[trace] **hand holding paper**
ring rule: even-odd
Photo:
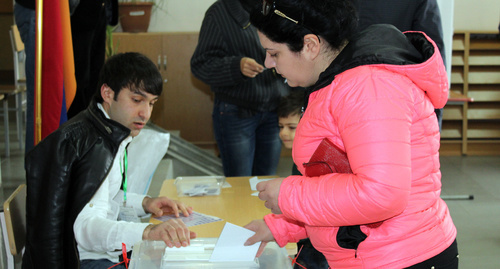
[[[257,185],[257,189],[260,193],[259,194],[259,199],[266,201],[265,206],[270,209],[272,213],[277,214],[282,214],[281,210],[279,207],[278,199],[280,190],[281,184],[284,178],[277,178],[272,180],[261,182]]]
[[[248,238],[254,234],[254,232],[250,230],[230,223],[226,223],[217,242],[213,252],[210,258],[210,262],[233,261],[251,261],[255,260],[260,244],[255,244],[251,246],[244,244]]]
[[[249,179],[249,183],[251,188],[251,190],[255,191],[257,190],[256,185],[261,182],[266,181],[268,181],[273,179],[275,178],[271,178],[259,179],[258,177],[254,176]]]
[[[258,242],[262,242],[257,253],[257,257],[259,257],[262,253],[267,243],[267,242],[274,241],[274,237],[271,232],[264,220],[255,220],[244,226],[244,227],[255,232],[255,234],[246,240],[245,245],[252,245]]]

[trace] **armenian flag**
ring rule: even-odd
[[[76,90],[76,84],[70,21],[69,2],[66,0],[37,0],[37,23],[35,79],[35,145],[44,138],[55,130],[63,123],[67,120],[67,110],[70,106],[75,96]]]

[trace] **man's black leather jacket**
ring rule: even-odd
[[[44,139],[31,151],[27,155],[25,160],[27,185],[26,222],[27,230],[26,247],[23,259],[23,268],[79,268],[79,257],[73,229],[74,222],[79,213],[97,190],[109,172],[120,144],[130,133],[129,129],[114,121],[107,119],[97,106],[94,100],[88,108],[80,113]]]

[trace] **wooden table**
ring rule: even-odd
[[[467,96],[460,93],[461,92],[454,91],[450,91],[449,93],[449,97],[447,103],[448,104],[463,104],[467,102],[472,102],[474,101],[473,98]]]
[[[194,211],[204,214],[214,216],[224,220],[216,222],[200,225],[190,227],[190,230],[196,232],[198,237],[219,237],[220,234],[226,222],[228,222],[242,227],[256,219],[261,219],[267,214],[272,213],[264,205],[264,201],[262,201],[256,196],[251,196],[252,192],[249,182],[249,177],[230,177],[225,180],[232,186],[229,188],[222,188],[220,196],[202,196],[198,197],[178,196],[176,190],[173,179],[168,179],[163,182],[160,192],[160,196],[167,196],[168,198],[181,201],[187,205],[192,206]],[[294,255],[297,251],[295,242],[286,246],[289,255]],[[152,218],[150,223],[158,223],[161,221]],[[278,176],[259,177],[260,178],[274,178]]]

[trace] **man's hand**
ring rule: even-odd
[[[274,237],[271,232],[264,220],[255,220],[243,227],[255,232],[255,234],[246,241],[244,245],[247,246],[252,245],[258,242],[262,242],[257,253],[257,258],[261,255],[264,250],[264,249],[267,244],[267,242],[274,241]]]
[[[160,224],[154,225],[152,224],[146,227],[143,233],[143,240],[160,240],[164,241],[167,246],[171,248],[174,247],[185,247],[190,245],[190,239],[196,238],[196,233],[189,230],[182,220],[178,219],[171,219]]]
[[[264,71],[265,67],[257,63],[254,59],[246,57],[243,57],[240,62],[240,69],[242,74],[247,77],[253,78]]]
[[[272,213],[277,214],[283,214],[279,206],[279,201],[278,199],[281,185],[284,178],[277,178],[275,179],[261,182],[257,184],[256,188],[259,193],[259,199],[266,201],[265,206],[270,209]]]
[[[164,215],[175,214],[176,217],[180,217],[179,212],[182,212],[185,217],[189,216],[193,212],[192,207],[187,206],[181,202],[169,199],[166,197],[159,197],[153,198],[149,197],[145,197],[142,203],[145,212],[151,213],[159,217]]]

